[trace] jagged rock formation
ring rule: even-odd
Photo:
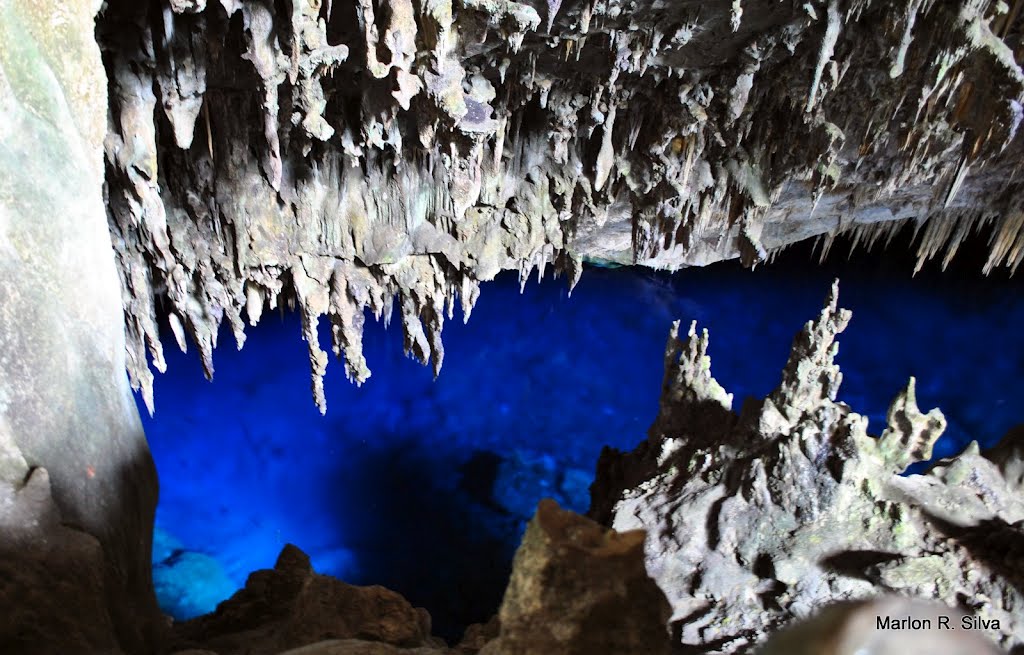
[[[707,334],[692,327],[684,341],[674,325],[669,339],[660,411],[647,440],[629,455],[606,450],[599,465],[592,513],[616,530],[647,529],[646,566],[671,601],[676,639],[696,652],[748,653],[774,630],[833,601],[871,597],[887,591],[938,600],[978,618],[980,631],[1009,650],[1024,645],[1024,583],[1021,574],[1024,504],[1019,481],[1003,474],[1019,468],[1019,445],[1003,447],[995,461],[982,456],[974,444],[957,457],[937,464],[925,475],[899,476],[909,464],[928,458],[946,423],[939,409],[922,414],[916,405],[913,378],[891,404],[886,428],[878,439],[869,437],[867,419],[835,399],[842,376],[833,359],[839,347],[835,339],[850,319],[850,312],[838,308],[835,285],[820,316],[797,335],[779,387],[764,400],[746,402],[738,416],[731,411],[732,399],[711,376]]]
[[[290,655],[496,655],[528,653],[563,655],[611,653],[645,655],[668,654],[670,647],[667,629],[669,609],[664,595],[648,576],[644,567],[643,531],[618,534],[546,500],[541,502],[516,555],[512,576],[499,616],[485,625],[470,626],[461,644],[449,649],[442,640],[430,636],[430,615],[383,587],[356,587],[314,572],[306,555],[290,544],[282,550],[274,569],[254,572],[243,589],[219,605],[216,612],[175,626],[176,655],[274,655],[286,651]]]
[[[553,500],[546,499],[541,501],[516,553],[512,574],[499,614],[500,630],[498,638],[484,646],[479,655],[516,655],[528,653],[545,653],[564,655],[585,655],[595,653],[615,653],[625,655],[668,655],[670,648],[667,629],[669,609],[664,595],[648,576],[644,566],[644,531],[619,533],[605,529],[590,520],[559,508]]]
[[[95,1],[0,0],[0,652],[7,654],[149,653],[158,629],[159,615],[150,581],[149,554],[156,497],[156,476],[126,376],[122,302],[102,197],[106,86],[99,50],[93,38]]]
[[[273,569],[254,572],[249,577],[244,588],[218,606],[215,612],[177,626],[176,635],[183,643],[213,651],[221,655],[271,655],[328,639],[358,639],[379,642],[405,648],[431,647],[444,644],[430,635],[430,618],[425,609],[415,608],[398,594],[382,587],[356,587],[331,577],[314,573],[307,555],[289,543],[282,551]]]
[[[122,274],[131,380],[153,406],[148,356],[163,370],[156,305],[166,298],[171,328],[181,348],[190,334],[210,375],[219,325],[226,320],[241,347],[245,318],[255,324],[267,305],[297,304],[305,321],[316,403],[325,411],[322,377],[329,358],[316,339],[319,317],[330,317],[335,355],[344,356],[347,376],[359,384],[371,374],[360,350],[365,310],[385,320],[399,307],[408,353],[440,369],[444,354],[439,332],[458,298],[467,317],[483,282],[503,269],[543,272],[549,263],[577,280],[585,258],[672,268],[739,256],[751,266],[796,240],[851,232],[869,244],[911,221],[921,232],[919,258],[952,257],[964,234],[987,225],[994,233],[989,267],[1018,264],[1024,256],[1020,184],[1013,176],[1019,159],[1024,78],[1019,65],[1021,12],[992,0],[819,0],[680,2],[581,0],[293,1],[109,0],[98,28],[110,82],[110,124],[106,150],[110,223]]]

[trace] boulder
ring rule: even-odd
[[[550,655],[586,655],[604,653],[622,655],[667,655],[670,651],[667,627],[669,607],[664,595],[649,577],[644,566],[643,546],[646,535],[641,530],[620,533],[603,528],[589,519],[562,509],[551,499],[541,501],[515,555],[512,575],[499,612],[500,629],[498,638],[482,648],[480,655],[524,655],[530,653]]]
[[[220,655],[276,655],[282,651],[332,639],[355,639],[379,642],[405,648],[444,645],[430,635],[430,617],[424,609],[414,607],[398,594],[379,586],[357,587],[328,576],[315,573],[306,554],[290,543],[283,548],[273,569],[257,571],[250,575],[244,588],[219,605],[215,612],[175,626],[179,646],[200,647],[215,651]]]

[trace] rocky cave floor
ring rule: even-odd
[[[891,399],[915,375],[920,408],[941,407],[949,425],[934,449],[936,459],[959,453],[972,438],[989,447],[1019,421],[1024,392],[1024,346],[1018,337],[1024,314],[1021,280],[999,275],[983,278],[968,253],[943,273],[933,266],[911,278],[912,264],[862,253],[853,262],[836,252],[823,265],[807,270],[810,247],[799,247],[751,273],[731,263],[667,274],[638,269],[587,269],[570,298],[564,280],[528,281],[522,296],[514,273],[488,284],[466,326],[457,320],[448,328],[445,367],[435,382],[429,369],[401,356],[399,332],[368,321],[364,347],[375,376],[360,388],[345,381],[336,362],[329,367],[326,385],[330,410],[323,418],[310,401],[299,317],[287,312],[252,329],[243,352],[218,348],[215,381],[202,383],[199,357],[168,345],[168,372],[156,380],[156,417],[143,418],[162,482],[153,560],[158,596],[165,612],[183,620],[209,611],[243,585],[249,572],[272,566],[285,543],[295,543],[310,555],[314,569],[355,584],[382,584],[432,613],[434,632],[454,643],[468,624],[487,621],[497,610],[523,530],[541,497],[552,497],[565,507],[585,513],[598,454],[604,444],[628,451],[643,439],[658,410],[665,336],[673,319],[709,328],[715,377],[741,402],[745,396],[763,397],[775,387],[800,321],[815,315],[834,276],[841,278],[842,305],[854,311],[837,358],[845,376],[838,398],[870,418],[869,433],[880,434]]]

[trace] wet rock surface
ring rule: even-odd
[[[912,462],[927,459],[946,422],[938,409],[923,414],[917,407],[913,377],[891,404],[886,428],[876,439],[868,435],[866,419],[835,399],[842,375],[834,361],[838,336],[850,319],[850,313],[838,307],[838,282],[819,316],[797,335],[779,387],[764,400],[748,400],[739,414],[732,413],[732,398],[711,377],[707,334],[692,327],[683,339],[676,323],[668,342],[661,409],[647,440],[631,453],[604,452],[595,484],[592,514],[617,530],[648,529],[646,556],[649,573],[669,597],[676,640],[696,652],[748,653],[771,632],[834,601],[871,597],[888,592],[938,600],[977,618],[984,627],[978,631],[1009,650],[1024,643],[1020,612],[1024,598],[1019,574],[1020,522],[1024,517],[1024,502],[1014,481],[1003,476],[1012,464],[983,457],[974,443],[956,457],[939,462],[924,475],[900,475]]]

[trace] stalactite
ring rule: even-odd
[[[239,345],[244,341],[243,313],[252,325],[283,291],[294,296],[306,322],[315,397],[323,407],[322,377],[327,357],[313,341],[317,317],[330,317],[334,351],[357,384],[370,376],[360,350],[361,314],[367,308],[384,321],[397,304],[409,354],[440,369],[443,353],[439,331],[458,294],[468,315],[481,283],[510,268],[523,278],[552,264],[575,284],[585,258],[673,269],[737,256],[753,267],[794,241],[825,234],[824,252],[836,234],[852,233],[856,246],[892,236],[891,227],[911,220],[922,229],[919,257],[950,259],[970,230],[995,225],[988,270],[1003,264],[1015,269],[1023,257],[1019,189],[1014,181],[1024,100],[1024,75],[1009,48],[992,30],[990,2],[822,0],[772,11],[741,2],[696,14],[684,4],[624,10],[620,2],[532,5],[506,0],[347,2],[294,1],[286,15],[272,2],[110,1],[98,25],[111,85],[111,129],[107,144],[109,211],[122,276],[131,381],[151,404],[152,378],[146,359],[163,369],[155,297],[166,297],[175,336],[190,335],[210,376],[219,324],[226,319]],[[854,153],[846,135],[859,135]]]

